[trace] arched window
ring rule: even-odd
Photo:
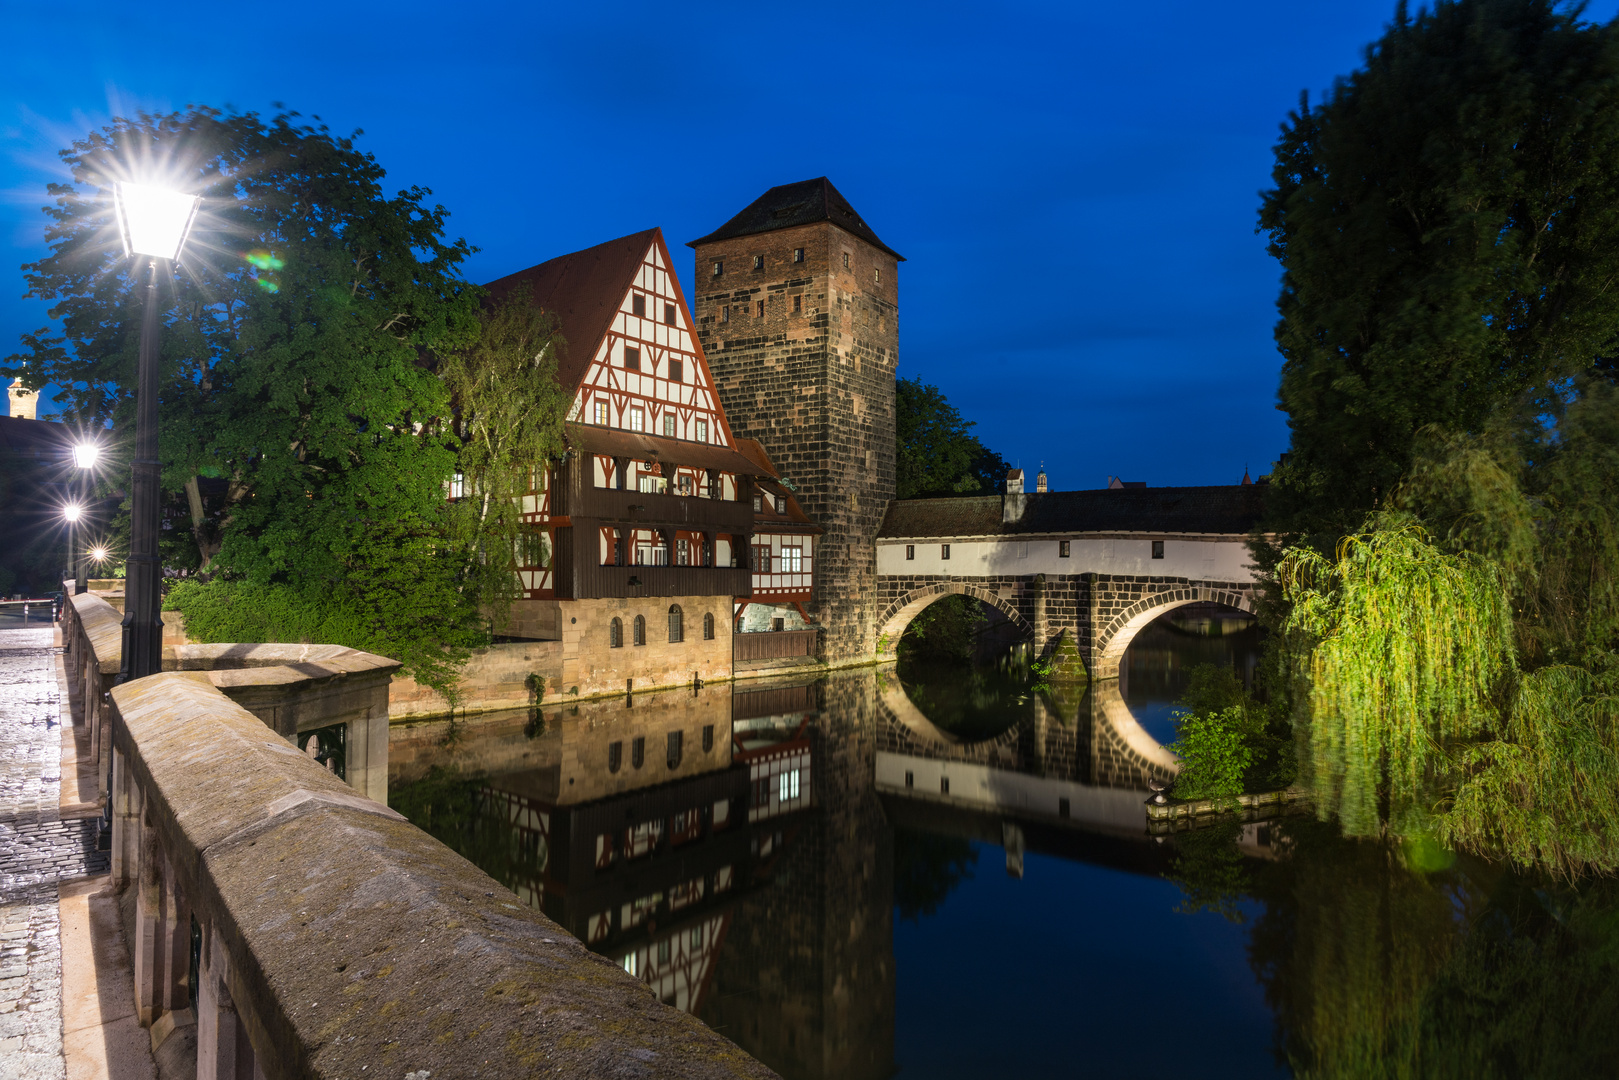
[[[645,645],[646,641],[646,626],[644,616],[638,615],[634,619],[633,644],[637,646]]]
[[[667,735],[667,752],[666,756],[667,766],[671,770],[676,768],[680,765],[683,754],[683,732],[672,732]]]
[[[610,648],[619,648],[623,646],[623,628],[621,619],[614,617],[610,623]]]
[[[683,612],[679,605],[672,605],[668,610],[668,642],[675,643],[683,641]]]
[[[703,636],[705,640],[714,640],[716,624],[713,613],[705,613],[703,623]]]
[[[608,753],[608,766],[610,772],[615,773],[619,770],[622,759],[622,741],[615,741],[609,744]]]

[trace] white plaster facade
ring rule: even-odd
[[[877,544],[877,571],[879,575],[930,575],[972,577],[1012,575],[1096,573],[1118,575],[1183,577],[1192,579],[1247,582],[1255,579],[1245,536],[1174,534],[1120,534],[1076,536],[1005,536],[966,538],[883,538]],[[1154,541],[1163,543],[1163,558],[1152,558]],[[1059,554],[1064,540],[1069,544],[1069,556]]]

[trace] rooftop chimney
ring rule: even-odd
[[[1024,494],[1024,473],[1022,469],[1016,468],[1009,471],[1006,482],[1006,494]]]

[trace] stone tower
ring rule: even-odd
[[[875,650],[875,537],[895,488],[895,382],[897,358],[897,264],[904,259],[884,243],[825,177],[772,188],[714,232],[695,241],[694,316],[723,407],[735,435],[759,440],[783,475],[796,485],[800,505],[825,531],[816,550],[815,587],[809,614],[825,629],[822,659],[835,663],[871,657]]]
[[[38,394],[23,387],[20,377],[9,384],[8,391],[9,415],[15,418],[37,419]]]

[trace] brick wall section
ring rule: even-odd
[[[736,435],[759,440],[781,472],[798,486],[798,500],[810,517],[826,530],[818,543],[814,598],[808,608],[825,629],[822,658],[833,663],[865,659],[874,653],[875,536],[895,487],[894,379],[897,360],[897,264],[895,258],[826,221],[704,244],[697,249],[693,296],[698,332],[730,426]],[[791,261],[794,248],[806,251],[802,264]],[[754,256],[764,256],[764,268],[753,270]],[[723,262],[723,274],[713,275],[714,261]]]

